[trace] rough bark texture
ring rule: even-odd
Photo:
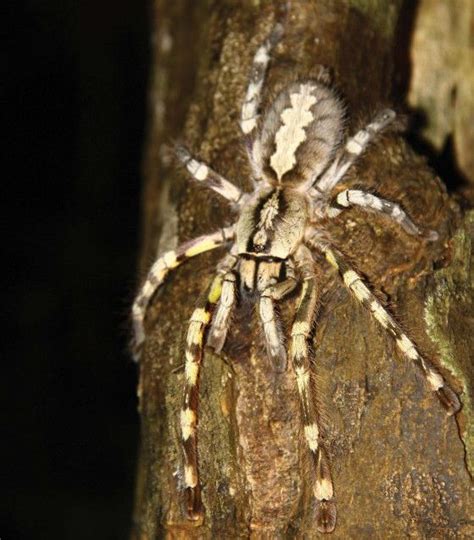
[[[463,214],[447,194],[443,184],[397,134],[388,134],[368,151],[344,184],[370,186],[386,197],[400,202],[417,223],[440,232],[440,241],[428,245],[410,237],[380,218],[353,209],[334,221],[331,231],[341,246],[376,288],[380,288],[409,334],[438,366],[460,395],[465,407],[456,419],[447,417],[413,366],[400,359],[390,340],[334,278],[324,277],[330,285],[322,303],[314,340],[316,389],[325,413],[325,432],[333,470],[338,508],[338,524],[332,538],[474,538],[473,505],[469,497],[474,439],[473,423],[474,283],[474,214]],[[147,318],[148,337],[141,366],[141,403],[142,433],[133,538],[316,538],[314,516],[293,371],[276,375],[262,352],[259,325],[247,315],[236,317],[229,344],[222,358],[206,352],[200,388],[199,450],[206,520],[193,524],[185,519],[182,506],[182,457],[179,445],[178,418],[183,386],[183,342],[186,325],[196,299],[208,283],[221,252],[203,255],[173,273],[153,302]],[[281,2],[219,0],[205,2],[155,0],[154,66],[151,87],[151,114],[145,171],[143,271],[159,252],[232,221],[226,204],[186,179],[184,172],[168,161],[162,145],[174,138],[183,138],[191,150],[240,187],[248,188],[249,168],[245,161],[238,124],[239,107],[244,94],[251,57],[271,27]],[[288,78],[307,76],[318,62],[330,66],[350,112],[349,133],[374,111],[390,100],[394,50],[401,2],[388,0],[292,1],[282,43],[276,49],[266,86],[272,91]],[[294,299],[281,307],[287,325],[294,310]]]

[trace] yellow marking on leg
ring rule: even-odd
[[[316,452],[318,448],[319,431],[318,427],[316,423],[309,424],[304,427],[305,436],[307,443],[309,447],[312,452]]]
[[[294,336],[297,335],[306,335],[309,333],[310,329],[309,323],[305,321],[301,321],[299,322],[295,322],[293,326],[291,334]]]
[[[222,287],[223,277],[219,275],[214,280],[211,286],[211,289],[208,296],[208,299],[210,303],[215,304],[217,303],[221,295],[222,291]]]
[[[216,241],[212,239],[207,239],[190,247],[185,253],[185,257],[192,257],[212,249],[217,245]]]
[[[201,323],[204,324],[208,324],[210,319],[210,314],[206,309],[202,308],[196,308],[193,313],[191,317],[191,322]]]
[[[335,268],[338,269],[339,267],[337,260],[334,255],[334,253],[330,250],[326,250],[325,253],[326,260]]]
[[[185,468],[185,483],[187,487],[189,487],[193,488],[197,486],[198,480],[196,471],[193,465],[186,465]]]
[[[181,411],[180,420],[181,432],[183,440],[185,441],[194,436],[196,429],[196,420],[197,420],[195,412],[188,408]]]

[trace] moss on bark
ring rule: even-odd
[[[463,405],[463,414],[460,420],[460,433],[466,447],[466,463],[472,476],[474,476],[474,365],[471,360],[474,347],[474,253],[473,245],[474,233],[474,212],[467,213],[461,226],[454,235],[451,241],[452,256],[449,266],[433,273],[433,280],[428,291],[425,308],[425,317],[427,332],[438,350],[441,365],[451,372],[458,384]]]

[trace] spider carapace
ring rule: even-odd
[[[254,296],[263,329],[263,336],[269,356],[277,369],[285,369],[288,360],[294,372],[301,404],[304,437],[313,465],[312,487],[317,509],[316,526],[320,532],[332,532],[336,523],[335,495],[327,454],[321,434],[317,409],[310,380],[310,337],[318,301],[316,271],[322,264],[337,269],[344,285],[394,340],[400,354],[420,367],[430,388],[451,415],[460,408],[459,400],[430,361],[422,356],[414,343],[346,260],[325,226],[327,221],[352,206],[383,214],[404,229],[406,233],[435,241],[438,234],[418,227],[398,204],[359,189],[347,189],[333,195],[334,188],[369,144],[396,116],[391,109],[382,110],[365,127],[346,140],[343,127],[344,107],[322,69],[320,78],[297,81],[287,85],[267,107],[261,107],[263,86],[272,48],[281,37],[282,27],[278,24],[255,54],[249,84],[241,111],[240,125],[247,142],[248,158],[252,172],[253,192],[245,193],[181,147],[177,149],[177,156],[195,180],[214,190],[229,201],[239,215],[235,224],[192,240],[160,256],[153,265],[134,303],[133,310],[135,359],[139,358],[145,340],[144,321],[148,304],[170,270],[189,258],[222,245],[228,246],[228,252],[220,262],[205,301],[194,310],[187,332],[185,354],[185,384],[180,422],[184,461],[184,482],[187,495],[187,511],[190,519],[196,519],[203,511],[200,493],[197,444],[198,383],[204,345],[208,345],[221,352],[231,325],[231,315],[240,294]],[[288,353],[275,305],[298,287],[299,293],[295,317],[289,337]]]

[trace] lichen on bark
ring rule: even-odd
[[[472,476],[474,476],[474,367],[472,361],[472,351],[474,351],[474,253],[473,245],[474,237],[474,211],[466,213],[463,223],[451,238],[451,260],[449,266],[433,273],[433,279],[428,292],[425,307],[425,318],[428,335],[437,346],[441,365],[451,372],[460,387],[463,406],[463,414],[460,420],[460,433],[466,449],[466,463]]]

